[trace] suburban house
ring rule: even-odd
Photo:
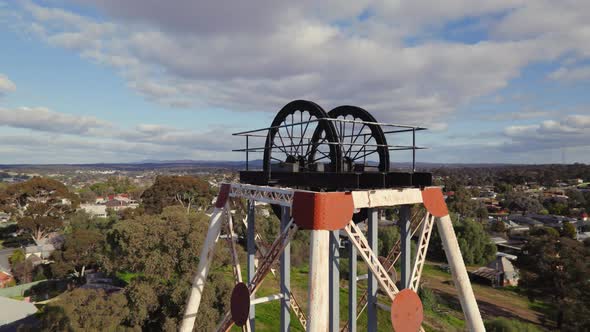
[[[139,205],[137,201],[129,198],[127,194],[121,194],[119,195],[110,195],[107,197],[97,197],[94,204],[81,204],[80,208],[89,214],[96,217],[107,217],[107,209],[111,209],[117,211],[128,208],[137,208]]]
[[[42,245],[30,246],[25,247],[25,256],[27,260],[31,260],[34,266],[48,261],[50,257],[52,252],[56,250],[55,246],[52,244],[46,244]]]
[[[508,257],[512,255],[498,255],[496,259],[490,263],[485,267],[481,267],[471,273],[474,280],[478,280],[485,283],[489,283],[492,287],[517,286],[518,284],[519,276],[518,272]]]
[[[80,207],[84,211],[92,216],[97,217],[101,217],[106,218],[107,216],[106,207],[107,209],[106,205],[102,204],[81,204]]]
[[[50,234],[44,239],[38,241],[37,245],[33,245],[25,247],[25,258],[30,261],[35,265],[48,263],[48,261],[53,251],[61,248],[64,242],[64,236],[56,232]]]

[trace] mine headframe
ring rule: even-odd
[[[337,107],[327,112],[314,102],[303,100],[295,100],[284,106],[276,115],[270,127],[236,133],[233,135],[245,137],[246,147],[234,151],[246,152],[246,170],[240,172],[240,182],[249,184],[304,188],[320,191],[328,191],[401,187],[425,187],[432,185],[432,177],[430,173],[416,171],[416,151],[426,148],[416,145],[416,132],[426,130],[424,127],[378,122],[368,111],[359,107],[346,105]],[[390,151],[402,151],[411,152],[411,163],[406,163],[408,171],[391,171]],[[262,170],[253,170],[251,159],[252,155],[262,156]],[[388,144],[388,141],[405,141],[409,144]]]

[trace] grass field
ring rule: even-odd
[[[425,320],[423,325],[426,331],[465,331],[464,318],[455,291],[450,274],[438,268],[433,263],[427,263],[424,268],[422,279],[422,285],[431,289],[436,295],[436,305],[424,309]],[[497,289],[484,285],[472,284],[484,321],[498,317],[504,317],[533,324],[540,327],[543,310],[547,310],[543,303],[531,302],[525,297],[510,289]],[[256,305],[256,331],[274,331],[278,330],[280,306],[279,300]],[[307,298],[308,268],[291,268],[291,289],[298,301],[306,312]],[[342,279],[340,291],[340,308],[341,326],[344,326],[348,316],[348,296],[347,281]],[[269,274],[255,296],[260,297],[278,293],[278,280]],[[378,310],[378,331],[391,331],[390,313],[383,310]],[[365,311],[360,317],[357,323],[358,331],[366,331],[367,319]],[[291,319],[291,331],[304,331],[293,313]],[[358,295],[359,299],[366,288],[366,281],[359,281],[358,286],[359,290]],[[379,294],[379,302],[386,304],[390,303],[385,296]],[[359,274],[366,270],[365,266],[359,261]],[[231,273],[228,266],[227,271],[230,277]],[[237,327],[232,331],[241,331]]]

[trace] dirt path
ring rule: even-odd
[[[530,308],[530,302],[524,297],[509,291],[499,289],[495,289],[489,286],[473,284],[474,292],[481,312],[484,319],[488,319],[498,317],[503,317],[520,320],[535,324],[540,325],[543,314]],[[460,305],[457,297],[457,293],[452,281],[450,274],[440,271],[431,271],[423,276],[423,284],[432,289],[440,296],[452,304],[460,310]]]

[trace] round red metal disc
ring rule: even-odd
[[[247,285],[243,283],[238,283],[234,288],[232,292],[231,299],[231,315],[234,322],[239,326],[244,326],[248,319],[250,306],[250,294]]]
[[[423,309],[421,301],[418,295],[413,291],[409,289],[404,289],[397,294],[394,299],[391,306],[391,320],[394,331],[399,332],[415,332],[419,330],[423,320]]]

